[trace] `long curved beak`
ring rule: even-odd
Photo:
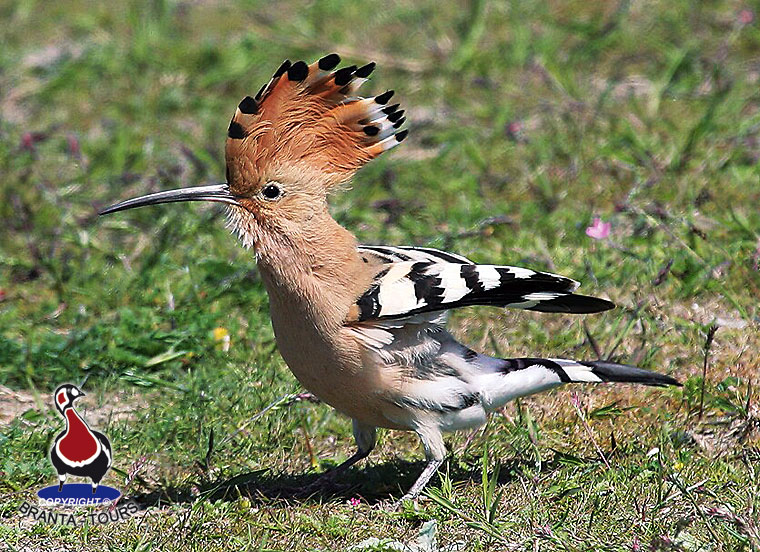
[[[231,194],[228,183],[221,184],[184,188],[164,191],[126,200],[115,204],[99,212],[99,216],[134,208],[165,203],[192,201],[208,201],[225,203],[235,205],[239,205],[236,197]]]

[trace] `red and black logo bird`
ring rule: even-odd
[[[112,452],[110,442],[105,435],[97,431],[93,431],[82,417],[74,410],[74,401],[85,394],[73,384],[63,384],[56,389],[54,396],[55,406],[66,421],[66,428],[56,438],[50,451],[51,461],[58,473],[59,481],[59,491],[61,491],[67,475],[86,477],[92,480],[92,493],[96,493],[98,485],[112,464]]]

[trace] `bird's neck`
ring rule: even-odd
[[[317,213],[295,231],[289,232],[265,232],[255,245],[258,263],[273,309],[280,307],[299,311],[294,313],[308,318],[315,323],[335,327],[343,322],[350,307],[372,279],[363,268],[355,237],[335,221],[326,210]]]

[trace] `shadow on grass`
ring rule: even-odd
[[[412,485],[427,464],[423,461],[412,462],[395,460],[383,464],[351,469],[331,481],[319,482],[324,472],[297,474],[272,473],[271,469],[237,475],[231,478],[202,484],[157,489],[151,492],[133,495],[128,497],[143,508],[164,506],[169,504],[188,503],[202,499],[214,501],[221,500],[233,501],[245,496],[254,504],[277,507],[279,503],[285,507],[291,500],[312,503],[320,503],[337,500],[341,502],[357,496],[372,505],[400,498]],[[460,467],[449,460],[449,477],[455,482],[472,481],[479,485],[481,479],[480,465],[475,464],[471,469]],[[530,464],[522,459],[511,459],[501,463],[499,483],[503,484],[512,481]],[[542,471],[553,469],[553,462],[542,465]],[[436,485],[438,480],[435,476],[430,485]],[[446,470],[445,463],[441,470]]]
[[[400,497],[412,484],[424,468],[425,462],[408,462],[399,460],[350,470],[337,476],[334,480],[319,481],[324,472],[296,474],[276,473],[269,469],[238,475],[228,479],[202,484],[157,489],[151,492],[129,497],[143,507],[158,506],[174,503],[194,502],[200,499],[233,501],[242,496],[250,499],[252,503],[276,506],[278,501],[299,501],[316,503],[360,497],[370,504],[376,504],[389,499]]]

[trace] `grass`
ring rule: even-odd
[[[747,550],[760,548],[758,406],[760,194],[760,28],[750,6],[731,1],[634,3],[430,2],[208,2],[45,3],[30,1],[0,3],[0,215],[5,223],[0,242],[0,542],[9,550],[343,550],[370,537],[412,543],[424,521],[436,520],[440,550],[461,542],[469,550]],[[96,209],[127,197],[166,188],[219,181],[224,176],[223,145],[228,120],[241,97],[257,90],[283,59],[312,59],[336,50],[349,62],[379,61],[369,89],[394,88],[407,110],[411,135],[401,148],[363,169],[347,192],[334,197],[333,214],[365,243],[418,244],[451,249],[481,262],[505,262],[556,271],[584,282],[584,292],[612,298],[620,308],[598,316],[572,317],[468,308],[452,315],[452,331],[482,351],[503,355],[606,356],[677,376],[684,389],[579,386],[520,400],[493,417],[484,431],[448,437],[453,456],[416,508],[393,513],[382,506],[410,485],[423,465],[415,436],[385,431],[370,461],[350,472],[332,491],[308,497],[297,491],[353,451],[350,424],[324,404],[284,399],[302,391],[276,352],[264,291],[251,253],[240,248],[224,228],[222,212],[214,206],[169,206],[98,219]],[[115,464],[106,481],[138,501],[144,509],[125,523],[74,529],[32,523],[18,514],[18,506],[56,477],[45,453],[62,422],[49,405],[51,390],[65,380],[84,385],[84,415],[114,444]],[[595,215],[613,223],[610,239],[595,242],[583,233]],[[713,322],[718,327],[703,380],[705,334]],[[215,337],[229,333],[229,351]]]

